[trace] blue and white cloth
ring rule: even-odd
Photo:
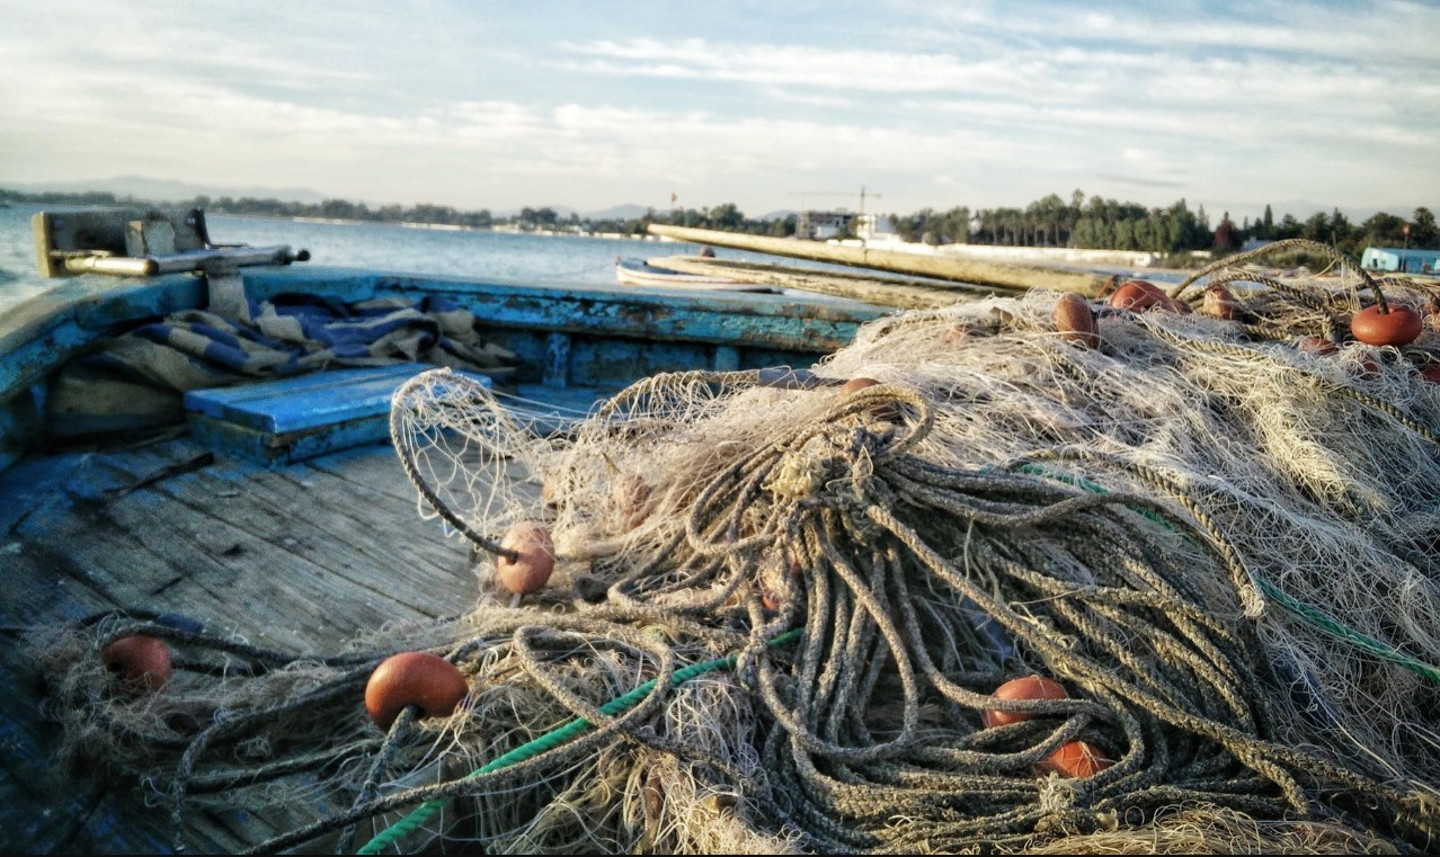
[[[249,301],[249,319],[229,318],[202,310],[183,310],[105,341],[97,351],[64,367],[46,404],[48,426],[56,436],[97,434],[166,424],[183,419],[182,398],[186,391],[285,376],[331,367],[377,366],[412,361],[479,371],[501,384],[520,364],[514,352],[484,341],[476,329],[476,316],[453,303],[429,296],[419,301],[383,298],[346,305],[305,295],[283,295],[268,301]]]

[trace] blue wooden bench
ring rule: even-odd
[[[189,391],[184,398],[187,420],[194,437],[216,450],[266,464],[288,464],[350,447],[387,440],[391,396],[406,380],[435,366],[415,362],[387,366],[323,370],[289,378],[244,385]],[[489,387],[492,381],[486,376],[465,372],[467,376]]]

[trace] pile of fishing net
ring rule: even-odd
[[[426,514],[475,543],[483,596],[463,617],[389,630],[325,659],[254,650],[158,619],[105,617],[48,649],[64,672],[53,698],[75,750],[145,776],[180,818],[198,806],[292,806],[324,799],[335,812],[298,821],[255,849],[455,850],[474,845],[491,852],[690,852],[1404,853],[1434,849],[1440,777],[1440,384],[1440,334],[1422,283],[1375,280],[1342,260],[1336,270],[1298,282],[1216,267],[1147,300],[1083,302],[1047,291],[888,316],[863,327],[854,342],[812,368],[659,375],[631,386],[564,433],[543,433],[485,389],[438,369],[396,393],[391,431]],[[357,701],[380,660],[407,649],[436,655],[464,676],[463,697],[449,716],[433,716],[420,696],[382,729]],[[127,697],[108,691],[96,651],[120,637],[158,635],[187,661],[159,692]],[[1350,318],[1371,305],[1422,327],[1410,341],[1378,347],[1351,339]],[[555,560],[546,587],[512,596],[502,571],[549,546]],[[996,688],[1028,676],[1040,692],[1000,701]]]

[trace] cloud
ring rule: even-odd
[[[830,90],[856,90],[879,93],[934,92],[979,85],[993,87],[1014,79],[1015,72],[997,61],[967,62],[949,54],[827,48],[807,45],[710,43],[702,39],[689,39],[675,44],[638,37],[627,42],[599,41],[560,44],[560,48],[580,58],[562,62],[560,66],[581,73],[741,83],[777,89],[799,86]]]
[[[1300,55],[1267,44],[1265,50],[1242,54],[1176,54],[1163,49],[1164,38],[1125,42],[1126,46],[1065,43],[1023,50],[988,48],[967,54],[824,48],[803,45],[711,43],[698,38],[672,43],[649,39],[563,43],[559,46],[577,57],[559,64],[575,72],[623,77],[664,78],[750,86],[759,94],[796,101],[795,91],[833,92],[1002,99],[1029,104],[1097,103],[1119,106],[1139,100],[1167,104],[1174,111],[1193,104],[1224,105],[1233,109],[1306,106],[1371,111],[1388,108],[1403,100],[1440,105],[1440,85],[1414,80],[1412,67],[1364,59],[1353,49],[1341,59],[1326,54]],[[1188,33],[1191,48],[1215,42],[1231,48],[1233,42],[1216,34],[1209,39]]]
[[[1192,198],[1327,196],[1340,204],[1382,203],[1440,193],[1432,162],[1440,140],[1440,81],[1433,80],[1433,32],[1440,32],[1440,6],[1400,2],[1342,4],[1289,2],[1078,4],[937,3],[899,0],[767,13],[764,40],[750,40],[757,27],[723,4],[647,19],[579,6],[540,27],[533,11],[424,3],[377,7],[345,2],[195,8],[179,2],[138,3],[119,16],[94,3],[56,0],[42,4],[7,3],[0,110],[23,119],[0,128],[0,179],[73,178],[142,172],[164,177],[312,186],[329,195],[387,202],[435,201],[469,207],[554,203],[597,208],[680,185],[697,205],[730,201],[762,211],[794,205],[793,189],[874,184],[889,208],[1013,205],[1078,186],[1109,196],[1105,186],[1154,190],[1149,201],[1172,189]],[[1404,21],[1403,27],[1375,27],[1375,20]]]

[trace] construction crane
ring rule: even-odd
[[[880,198],[882,194],[874,193],[867,193],[866,188],[862,185],[860,189],[860,203],[858,212],[854,217],[854,222],[857,226],[863,243],[866,231],[865,202],[867,195],[874,198]],[[817,233],[810,229],[810,211],[802,212],[797,225],[797,234],[803,233],[809,237],[818,237]],[[847,193],[822,191],[797,193],[801,196],[850,196]],[[850,222],[849,216],[845,214],[845,224]],[[840,228],[848,229],[848,225]],[[873,229],[873,224],[868,228]]]
[[[847,192],[838,192],[838,190],[806,190],[806,192],[796,194],[796,196],[853,196],[855,195]],[[860,190],[860,212],[863,216],[865,212],[865,196],[870,196],[880,200],[881,194],[875,193],[865,193],[865,186],[861,183]]]

